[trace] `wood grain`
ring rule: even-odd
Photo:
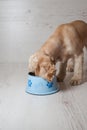
[[[61,90],[57,93],[52,95],[46,96],[36,96],[25,93],[25,90],[27,82],[27,64],[25,64],[28,60],[29,55],[30,55],[39,48],[58,25],[62,23],[69,22],[76,19],[81,19],[87,21],[87,0],[74,0],[76,1],[68,0],[60,0],[62,1],[56,0],[0,0],[0,130],[87,130],[87,56],[87,52],[85,51],[84,75],[83,81],[84,81],[82,85],[71,87],[69,84],[70,79],[74,73],[67,73],[67,75],[64,83],[60,83]]]
[[[32,95],[25,93],[25,90],[27,82],[27,65],[25,64],[13,64],[9,63],[11,64],[0,64],[0,126],[1,130],[9,130],[7,129],[17,130],[21,129],[22,130],[68,130],[87,130],[87,71],[85,71],[84,77],[86,77],[86,82],[85,82],[81,85],[76,86],[72,87],[69,85],[69,81],[72,74],[68,73],[66,77],[65,82],[60,84],[60,88],[61,90],[57,93],[52,95],[46,96],[38,96]],[[87,70],[86,66],[84,66],[84,70]]]

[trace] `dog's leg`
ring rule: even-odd
[[[63,81],[66,75],[66,71],[67,61],[63,63],[60,63],[59,72],[57,76],[57,80],[60,82],[64,82]]]
[[[74,76],[72,78],[70,82],[71,85],[77,85],[81,84],[83,75],[83,53],[81,53],[78,57],[76,54],[75,59],[74,72]]]
[[[66,71],[71,72],[75,71],[74,70],[74,58],[70,58],[67,63],[67,66]]]

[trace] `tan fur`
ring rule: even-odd
[[[73,72],[74,70],[74,58],[70,58],[67,63],[67,68],[65,69],[69,72]]]
[[[34,54],[30,57],[29,64],[29,71],[34,72],[35,72],[35,74],[44,78],[48,80],[50,82],[55,74],[55,64],[59,61],[61,62],[60,66],[59,75],[57,76],[59,81],[63,81],[65,77],[66,73],[66,69],[67,62],[70,58],[74,60],[74,65],[72,60],[72,65],[69,65],[69,62],[68,64],[68,68],[67,68],[69,71],[71,66],[72,70],[74,66],[74,76],[72,78],[70,83],[73,85],[76,85],[81,83],[82,82],[82,78],[83,70],[82,72],[83,60],[83,50],[84,46],[87,46],[87,24],[84,22],[79,20],[69,23],[60,25],[55,31],[48,39],[40,49]]]

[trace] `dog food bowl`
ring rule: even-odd
[[[55,93],[59,91],[59,88],[56,77],[54,77],[54,79],[50,82],[49,82],[46,80],[40,77],[36,76],[35,76],[31,73],[29,73],[28,77],[28,81],[26,89],[26,92],[31,94],[40,95],[47,95]]]

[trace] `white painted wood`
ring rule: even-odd
[[[27,65],[25,64],[0,64],[0,130],[87,130],[87,69],[85,65],[84,70],[85,73],[84,78],[85,82],[81,85],[72,87],[69,84],[69,80],[72,74],[68,73],[67,78],[66,76],[65,82],[60,84],[61,90],[61,91],[55,94],[47,96],[38,96],[32,95],[25,93],[25,87],[27,83]]]
[[[87,21],[87,0],[0,0],[0,63],[4,63],[7,62],[11,63],[12,62],[18,62],[18,63],[22,62],[26,62],[28,61],[28,57],[41,46],[48,37],[55,29],[58,25],[64,23],[69,22],[73,20],[80,19]]]

